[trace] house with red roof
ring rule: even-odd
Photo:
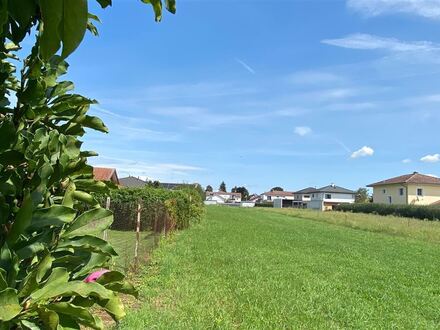
[[[413,173],[387,179],[369,185],[367,186],[373,188],[373,202],[383,204],[417,205],[431,205],[440,203],[440,178],[434,177],[435,176],[421,174],[417,172],[413,172]]]
[[[95,180],[102,181],[107,181],[112,182],[117,185],[119,185],[120,184],[116,169],[114,168],[94,167],[93,168],[93,175]]]

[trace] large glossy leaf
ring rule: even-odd
[[[100,118],[92,116],[85,116],[85,117],[81,122],[81,124],[85,127],[86,127],[99,131],[106,133],[110,132],[109,131],[108,129]]]
[[[61,43],[61,36],[59,32],[59,27],[62,22],[63,18],[63,0],[40,0],[40,7],[42,18],[43,23],[42,27],[40,43],[40,52],[44,60],[48,60],[53,55],[57,52],[60,47]]]
[[[13,245],[17,240],[22,233],[23,235],[25,230],[31,223],[32,218],[33,204],[32,199],[29,194],[27,194],[19,211],[18,211],[10,231],[9,232],[6,240],[9,245]]]
[[[22,309],[21,305],[20,307],[16,289],[8,288],[0,292],[0,321],[8,321],[12,319],[20,313]]]
[[[162,0],[142,0],[142,2],[153,5],[152,6],[155,14],[155,17],[156,21],[160,21],[162,17]]]
[[[172,13],[175,14],[176,12],[176,1],[174,0],[165,0],[167,10]]]
[[[83,38],[87,28],[88,16],[88,0],[64,0],[63,16],[62,33],[63,48],[61,57],[65,58],[71,54],[79,45]]]
[[[51,330],[57,330],[59,325],[59,317],[57,313],[53,311],[49,310],[45,308],[41,308],[38,310],[38,314],[40,319],[44,325],[44,329]]]
[[[59,314],[64,314],[69,316],[76,321],[81,324],[85,326],[90,327],[94,329],[103,329],[103,324],[100,318],[95,316],[89,312],[86,308],[73,305],[73,304],[65,302],[60,302],[58,303],[52,304],[48,306],[48,309],[54,311],[60,315],[60,319],[63,317]]]
[[[112,0],[97,0],[97,2],[102,6],[100,7],[105,8],[112,5]]]
[[[118,292],[131,295],[137,298],[138,298],[139,294],[139,293],[134,286],[130,283],[126,281],[120,281],[122,282],[117,282],[105,284],[104,286],[108,289],[115,292]]]
[[[117,295],[113,295],[115,296],[111,299],[98,300],[98,304],[108,312],[112,317],[115,321],[119,321],[123,318],[124,318],[126,314],[124,310],[124,306],[121,301],[119,297]]]
[[[96,297],[100,299],[112,299],[116,296],[113,292],[107,289],[103,286],[99,284],[94,282],[86,283],[82,281],[71,281],[60,285],[54,285],[54,283],[51,283],[39,290],[34,292],[30,297],[36,301],[43,300],[55,297],[76,296],[80,296],[85,298],[91,296]]]
[[[15,141],[16,140],[15,127],[12,121],[13,120],[7,120],[3,119],[0,125],[0,136],[2,137],[0,140],[0,151],[3,151],[10,148],[11,146]]]
[[[117,254],[110,244],[104,240],[99,238],[95,236],[86,235],[79,237],[64,239],[62,239],[58,245],[59,250],[60,249],[66,248],[70,248],[101,253],[108,255],[116,256]]]
[[[102,208],[98,208],[87,211],[74,220],[70,226],[68,227],[63,235],[65,237],[70,237],[83,235],[87,234],[91,235],[100,233],[109,227],[113,221],[113,216],[112,212],[106,209]]]
[[[52,207],[46,208],[36,210],[33,215],[31,224],[28,229],[28,231],[32,231],[43,228],[49,226],[54,226],[58,227],[71,222],[75,219],[76,211],[72,208],[61,205],[53,205]]]

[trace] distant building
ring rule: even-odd
[[[260,195],[261,197],[262,202],[272,202],[277,199],[290,200],[294,200],[295,198],[294,194],[293,192],[283,191],[268,191],[270,192],[266,192]]]
[[[355,202],[355,191],[337,186],[333,184],[328,186],[317,189],[311,193],[311,200],[307,204],[307,208],[312,209],[327,211],[328,210],[333,210],[335,206],[342,204],[351,204]]]
[[[129,176],[130,177],[125,177],[120,179],[120,182],[121,186],[128,188],[141,188],[146,186],[150,183],[149,182],[141,179],[139,177]],[[162,188],[170,190],[178,189],[184,187],[191,186],[189,187],[194,187],[196,188],[200,186],[198,183],[187,184],[185,183],[166,183],[158,182],[159,187]]]
[[[439,178],[414,172],[414,173],[404,175],[384,180],[369,185],[367,186],[373,188],[373,203],[388,204],[413,205],[429,205],[434,204],[436,205],[440,203],[440,180]]]
[[[241,193],[215,192],[206,192],[206,195],[205,204],[216,204],[235,203],[240,203],[242,198]]]
[[[120,184],[117,173],[116,169],[112,168],[97,167],[93,167],[93,175],[95,180],[112,182],[116,185]]]

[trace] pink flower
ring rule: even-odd
[[[85,283],[94,282],[98,279],[104,274],[110,271],[106,269],[102,269],[104,270],[96,271],[88,275],[84,280]]]

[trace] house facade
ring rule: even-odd
[[[414,172],[415,173],[400,176],[384,180],[369,185],[367,186],[373,188],[373,203],[397,205],[428,205],[435,204],[440,202],[440,179],[435,177]]]
[[[242,198],[241,193],[215,192],[207,192],[206,195],[205,204],[216,204],[235,203],[240,203]]]
[[[114,168],[94,167],[93,168],[93,175],[95,180],[101,181],[105,181],[114,183],[115,185],[119,185],[120,183],[117,173],[116,169]]]
[[[288,200],[294,200],[295,198],[295,196],[293,192],[283,191],[268,191],[270,192],[266,192],[260,195],[262,201],[265,202],[272,202],[277,199]]]
[[[341,187],[331,184],[331,185],[323,187],[311,192],[311,200],[307,204],[307,208],[312,209],[325,211],[332,210],[337,206],[341,204],[351,204],[355,202],[355,191]]]

